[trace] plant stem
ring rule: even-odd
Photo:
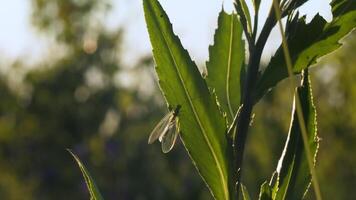
[[[242,108],[237,123],[237,128],[236,128],[234,144],[233,143],[235,158],[235,171],[237,174],[236,178],[236,182],[237,200],[239,196],[240,185],[240,181],[242,176],[242,170],[244,151],[246,140],[250,122],[252,110],[255,103],[253,94],[254,92],[256,81],[258,77],[258,72],[261,58],[264,47],[272,29],[276,23],[276,20],[274,12],[273,7],[271,7],[268,17],[266,21],[259,37],[255,45],[249,48],[250,53],[247,70],[246,78],[243,87]]]

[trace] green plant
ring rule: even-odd
[[[309,186],[312,182],[317,199],[322,199],[314,169],[319,142],[317,131],[316,110],[314,105],[308,68],[321,57],[341,47],[340,40],[356,27],[356,2],[351,0],[334,0],[331,4],[333,19],[329,24],[318,14],[310,23],[306,23],[305,16],[300,17],[297,9],[308,0],[274,0],[268,16],[260,34],[256,34],[260,0],[253,0],[255,14],[252,18],[244,0],[235,0],[235,6],[237,14],[228,14],[223,11],[219,14],[218,25],[214,39],[214,45],[209,48],[210,58],[206,65],[208,74],[201,74],[187,52],[182,46],[178,37],[173,33],[172,26],[164,10],[157,0],[143,0],[146,22],[152,46],[160,88],[166,100],[169,110],[172,111],[180,107],[177,115],[180,137],[191,159],[210,190],[215,199],[222,200],[235,199],[250,199],[247,189],[242,183],[243,161],[245,145],[254,107],[266,93],[273,89],[278,82],[290,76],[292,90],[295,90],[290,128],[283,152],[276,170],[273,174],[270,181],[262,184],[259,199],[303,199],[308,190]],[[260,68],[260,62],[263,50],[271,31],[278,24],[280,28],[283,42],[264,70]],[[248,58],[245,63],[245,41],[241,38],[244,33],[248,49]],[[286,18],[285,30],[280,18]],[[296,87],[294,78],[299,78],[300,84]]]
[[[167,15],[157,0],[144,0],[145,17],[153,51],[159,83],[170,110],[182,106],[178,117],[181,138],[193,162],[210,189],[213,196],[217,199],[237,199],[239,191],[243,167],[243,158],[245,145],[254,105],[280,81],[288,77],[288,65],[292,83],[295,75],[302,73],[301,83],[296,90],[291,126],[284,150],[275,174],[270,183],[263,184],[261,188],[260,199],[302,199],[308,188],[313,174],[313,182],[317,199],[321,198],[318,189],[317,179],[314,172],[314,167],[318,144],[316,124],[316,113],[313,103],[308,67],[316,63],[317,59],[337,49],[341,44],[337,42],[351,31],[356,25],[355,1],[335,0],[331,3],[333,18],[332,22],[328,23],[318,14],[309,24],[305,23],[305,17],[299,17],[297,9],[308,0],[290,0],[274,1],[261,32],[257,38],[257,25],[260,0],[253,1],[255,12],[253,24],[245,0],[235,0],[235,6],[237,14],[228,14],[223,11],[219,15],[218,26],[214,39],[214,45],[209,48],[210,58],[206,65],[208,74],[202,75],[181,44],[178,37],[174,34]],[[260,62],[263,50],[272,29],[282,18],[287,18],[285,30],[280,22],[283,43],[264,70],[260,69]],[[249,55],[245,65],[245,43],[242,39],[243,32],[247,42]],[[247,188],[243,187],[243,194],[247,194]],[[246,200],[249,195],[242,195]]]

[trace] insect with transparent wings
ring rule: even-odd
[[[176,109],[168,113],[155,127],[151,133],[148,140],[148,144],[151,144],[158,139],[161,143],[162,147],[162,152],[167,153],[172,150],[178,136],[179,131],[178,128],[178,121],[177,116],[179,112],[181,106],[177,106]]]

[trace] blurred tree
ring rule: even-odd
[[[73,47],[81,47],[85,35],[86,36],[91,36],[88,34],[92,34],[93,29],[100,30],[101,26],[101,21],[105,14],[111,7],[111,0],[36,0],[32,0],[32,6],[33,10],[32,15],[32,21],[39,30],[49,33],[55,37],[59,41],[70,45]]]

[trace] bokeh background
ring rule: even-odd
[[[70,155],[65,149],[70,148],[82,159],[94,177],[105,199],[143,200],[148,199],[211,199],[209,192],[195,170],[180,142],[176,146],[173,151],[166,155],[161,152],[159,144],[147,145],[147,138],[153,127],[167,111],[158,88],[140,1],[120,0],[16,0],[3,2],[0,7],[0,199],[16,200],[21,199],[88,199],[88,194],[80,172]],[[321,143],[318,157],[317,172],[324,199],[356,199],[356,111],[356,31],[343,40],[344,46],[334,53],[325,57],[312,70],[315,103],[318,111],[318,127]],[[255,110],[256,117],[247,144],[244,181],[253,197],[257,198],[259,185],[269,178],[276,167],[287,134],[291,112],[291,95],[283,81],[275,91],[267,95]],[[201,0],[191,1],[161,0],[172,20],[175,30],[200,67],[204,67],[208,46],[212,41],[216,20],[223,1],[206,2]],[[311,19],[318,9],[327,20],[331,19],[327,1],[313,0],[300,10]],[[280,42],[275,30],[262,58],[266,64]],[[264,1],[261,16],[265,16],[269,1]],[[231,1],[224,1],[226,11],[232,10]],[[314,199],[311,191],[307,199]]]

